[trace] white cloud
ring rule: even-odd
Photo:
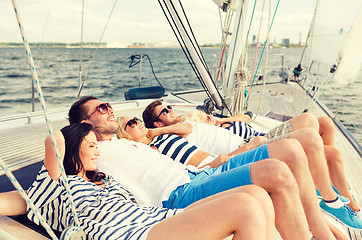
[[[165,42],[177,42],[172,32],[157,1],[143,0],[139,0],[132,2],[118,1],[113,13],[111,20],[102,41],[113,42],[144,42],[148,43]],[[54,0],[53,8],[44,35],[43,42],[79,42],[81,25],[81,1],[66,0],[58,1]],[[294,42],[298,41],[300,32],[306,37],[314,6],[314,0],[303,1],[290,0],[288,1],[281,1],[271,34],[271,39],[289,38]],[[183,0],[182,2],[193,28],[194,32],[200,43],[216,43],[220,41],[220,26],[217,6],[210,0]],[[49,0],[18,0],[17,3],[29,42],[39,42],[51,4]],[[93,0],[86,0],[85,5],[84,28],[83,42],[98,42],[113,5],[115,1]],[[12,7],[11,1],[0,1],[0,42],[15,41],[19,42],[21,39]],[[261,6],[257,6],[256,10],[255,21],[259,21]],[[264,20],[267,21],[267,4],[265,7]],[[252,34],[258,34],[255,29]],[[254,28],[259,25],[254,23]]]

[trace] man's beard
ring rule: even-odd
[[[118,124],[113,127],[108,126],[110,127],[106,127],[98,126],[94,127],[98,134],[99,133],[101,135],[107,134],[105,135],[111,134],[115,134],[117,131],[119,127],[118,128]]]

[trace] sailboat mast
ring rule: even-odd
[[[229,108],[233,105],[234,99],[232,95],[235,81],[235,77],[234,75],[238,67],[239,60],[246,51],[247,51],[246,46],[247,46],[246,41],[246,36],[247,32],[245,28],[246,26],[246,13],[248,12],[249,0],[239,0],[238,9],[235,15],[234,26],[232,33],[232,40],[230,44],[224,77],[224,81],[226,85],[223,89],[222,93],[226,102],[226,103]],[[228,114],[225,111],[224,114]]]

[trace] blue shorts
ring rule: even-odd
[[[250,165],[254,162],[269,158],[269,155],[267,145],[262,146],[233,157],[226,163],[216,168],[208,168],[200,172],[188,172],[191,180],[190,183],[180,186],[171,193],[168,200],[163,202],[163,206],[170,209],[175,208],[184,208],[197,201],[210,196],[221,192],[227,190],[241,186],[247,185],[251,185],[252,183],[250,175]]]

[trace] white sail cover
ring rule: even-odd
[[[362,64],[362,10],[361,10],[357,19],[353,25],[351,30],[345,41],[342,49],[339,54],[340,62],[334,75],[334,79],[339,83],[343,85],[351,83],[355,80],[358,74]]]
[[[312,25],[312,34],[308,42],[308,51],[309,55],[308,62],[308,66],[312,63],[322,63],[321,68],[318,68],[319,73],[325,73],[329,72],[331,66],[336,65],[341,48],[345,45],[346,40],[351,31],[353,25],[359,15],[362,8],[362,0],[348,0],[342,2],[338,0],[319,0],[316,11],[315,19]],[[358,28],[362,28],[361,24]]]

